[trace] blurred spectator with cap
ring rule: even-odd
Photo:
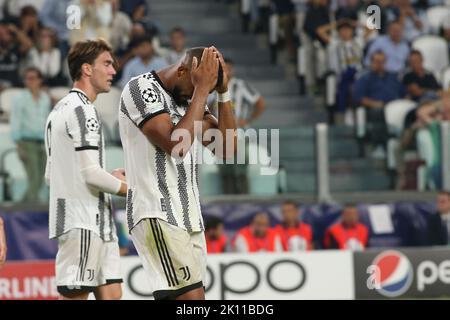
[[[312,242],[313,237],[312,230],[310,225],[300,221],[301,211],[295,202],[291,201],[285,201],[282,205],[281,210],[283,219],[281,224],[278,224],[274,229],[276,240],[276,251],[304,251],[313,249]]]
[[[17,145],[17,150],[19,157],[23,163],[28,179],[28,187],[23,199],[23,201],[39,201],[39,192],[43,182],[46,161],[46,157],[44,147],[44,129],[47,117],[50,112],[51,106],[51,100],[48,94],[42,90],[43,78],[41,73],[37,68],[29,67],[25,73],[25,90],[14,99],[10,118],[12,138]]]
[[[223,253],[228,251],[228,240],[224,232],[224,224],[222,219],[213,216],[206,219],[205,222],[205,237],[207,246],[207,250],[208,254],[215,253]]]
[[[275,252],[275,234],[273,230],[270,226],[270,222],[268,214],[264,212],[258,212],[254,217],[250,225],[241,229],[236,235],[232,241],[232,245],[233,251],[238,252],[252,253],[259,252]]]
[[[440,191],[437,196],[436,200],[436,204],[437,212],[429,216],[428,225],[428,235],[429,245],[446,245],[450,244],[450,191]]]
[[[346,204],[342,211],[341,221],[329,227],[325,232],[324,245],[324,249],[334,249],[358,251],[364,250],[368,245],[368,228],[359,222],[359,213],[357,207],[352,204]]]

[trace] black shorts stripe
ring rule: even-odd
[[[89,257],[90,246],[91,242],[91,232],[88,230],[86,230],[86,237],[87,239],[85,257],[84,265],[82,275],[82,281],[84,281],[85,274]]]
[[[169,274],[166,264],[165,259],[162,254],[159,241],[158,240],[156,234],[155,229],[152,223],[152,219],[148,219],[149,223],[152,230],[153,237],[156,244],[157,249],[161,264],[163,268],[168,284],[169,287],[171,287],[175,285],[175,283],[172,278]],[[153,254],[151,251],[150,254]]]
[[[155,219],[155,225],[158,232],[159,230],[159,234],[161,242],[163,246],[164,252],[166,252],[169,262],[171,271],[172,271],[174,277],[177,285],[179,285],[174,266],[172,262],[172,260],[169,254],[162,230],[160,226],[159,221]]]
[[[76,277],[77,281],[80,281],[81,279],[82,268],[83,264],[84,250],[84,230],[82,229],[80,229],[80,259]]]

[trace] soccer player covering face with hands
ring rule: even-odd
[[[128,182],[127,205],[128,224],[133,242],[139,254],[149,281],[155,299],[205,299],[204,282],[206,271],[206,246],[199,198],[197,154],[202,145],[211,147],[211,139],[203,138],[206,131],[214,128],[222,137],[212,150],[218,158],[233,157],[236,145],[235,123],[227,89],[228,77],[221,67],[225,65],[222,55],[215,47],[189,48],[180,61],[161,70],[147,73],[131,79],[122,92],[119,115],[119,123],[121,138],[125,153],[125,167]],[[211,114],[206,106],[207,95],[215,90],[219,93],[219,107],[218,120]]]
[[[56,258],[56,285],[62,299],[87,299],[90,291],[94,293],[97,299],[119,299],[121,295],[121,284],[122,280],[119,263],[119,249],[116,230],[112,215],[110,194],[126,195],[127,186],[123,169],[117,169],[111,174],[104,170],[105,163],[104,140],[102,132],[102,124],[93,103],[98,94],[108,92],[115,74],[114,59],[110,46],[102,40],[90,40],[76,43],[69,52],[68,61],[71,76],[74,82],[74,86],[67,96],[60,100],[49,115],[46,126],[46,144],[47,156],[46,179],[50,187],[50,211],[49,224],[50,238],[58,239],[58,252]]]

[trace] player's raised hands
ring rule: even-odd
[[[215,87],[218,79],[219,59],[214,48],[210,47],[204,49],[200,63],[196,57],[193,58],[191,69],[191,77],[194,87],[202,88],[208,90],[208,92],[212,91]]]

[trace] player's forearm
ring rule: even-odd
[[[204,117],[206,100],[209,92],[205,89],[196,87],[194,91],[193,97],[190,105],[186,113],[183,117],[173,129],[171,135],[171,147],[170,154],[178,144],[181,143],[187,148],[181,148],[184,150],[191,146],[195,138],[195,122],[202,122]],[[185,155],[184,152],[177,154],[182,157]]]

